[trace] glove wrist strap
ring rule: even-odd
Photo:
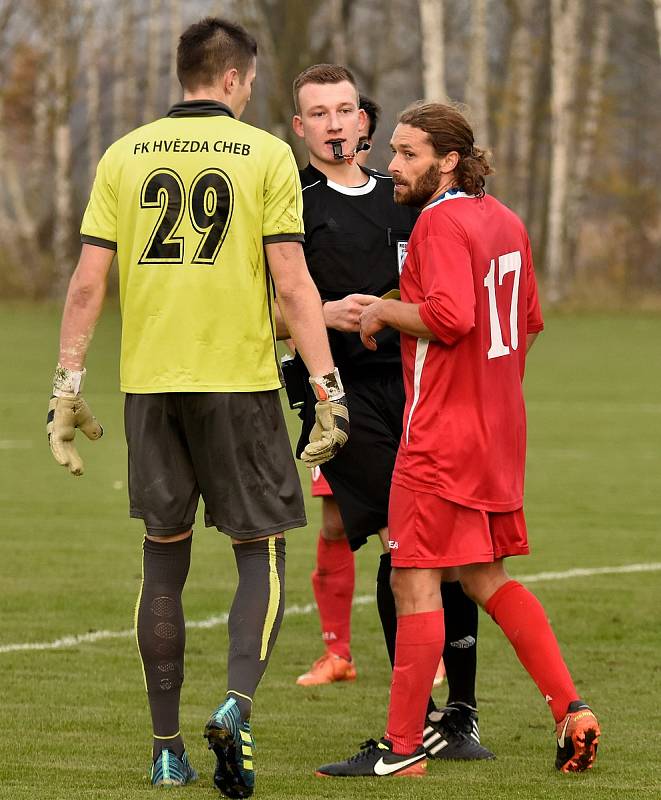
[[[333,401],[338,400],[344,397],[344,391],[338,370],[336,367],[333,372],[322,376],[309,377],[309,380],[317,400],[320,401]]]
[[[69,369],[58,363],[55,372],[53,380],[53,395],[57,397],[70,397],[78,395],[82,389],[86,368],[79,371]]]

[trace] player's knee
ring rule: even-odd
[[[323,539],[335,541],[346,537],[344,526],[337,503],[331,498],[323,498],[322,513],[322,525],[321,534]]]
[[[408,568],[393,568],[391,575],[391,586],[396,606],[398,616],[425,612],[440,609],[441,603],[439,588],[440,574],[438,570],[432,570]]]
[[[460,579],[462,588],[465,594],[472,600],[479,605],[483,605],[483,604],[480,598],[481,593],[480,592],[481,587],[479,579],[472,575],[466,575],[462,573]]]
[[[484,607],[489,599],[508,579],[500,559],[498,562],[460,567],[459,576],[464,593],[477,604]]]

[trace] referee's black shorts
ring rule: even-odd
[[[350,434],[348,442],[333,459],[321,466],[321,470],[330,485],[341,514],[351,549],[356,550],[366,542],[368,536],[376,533],[388,525],[388,507],[391,479],[401,435],[405,398],[401,366],[383,368],[360,378],[342,375],[350,416]],[[304,423],[298,451],[306,444],[314,419],[314,397],[310,395],[304,409]]]
[[[148,534],[159,536],[177,535],[192,528],[200,495],[205,502],[205,523],[237,539],[250,540],[306,525],[303,497],[277,390],[260,392],[127,394],[125,401],[125,429],[128,446],[130,515],[144,520]]]

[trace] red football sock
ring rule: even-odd
[[[444,616],[442,610],[398,616],[394,669],[392,675],[390,703],[385,738],[392,742],[394,754],[410,754],[421,744],[425,717],[434,677],[444,647]]]
[[[554,718],[557,723],[565,716],[569,703],[578,699],[578,695],[543,607],[537,598],[518,581],[510,580],[498,589],[487,601],[485,609],[501,628],[513,646],[519,659],[536,684],[549,705]]]
[[[354,556],[347,539],[327,540],[320,535],[318,541],[316,570],[312,574],[312,585],[319,612],[323,639],[329,651],[346,659],[351,660],[350,644],[351,608],[354,590],[355,578]]]

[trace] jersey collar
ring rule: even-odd
[[[425,206],[421,209],[421,213],[425,212],[446,201],[454,199],[465,198],[475,198],[477,195],[468,194],[458,188],[451,188],[442,194],[434,201]]]
[[[182,101],[172,106],[167,113],[167,117],[191,117],[214,116],[228,116],[234,118],[235,116],[230,108],[226,105],[218,101],[206,100],[196,100]]]
[[[327,184],[328,180],[326,175],[311,164],[310,163],[301,171],[308,174],[313,180],[322,182]],[[372,173],[367,169],[359,165],[361,170],[367,178],[372,177]],[[334,186],[338,185],[332,182]],[[357,188],[363,188],[362,186]]]

